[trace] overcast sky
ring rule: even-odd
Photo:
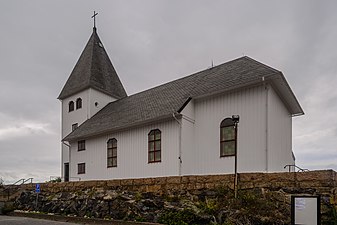
[[[38,0],[22,1],[14,0],[8,1],[0,0],[0,30],[0,176],[7,183],[23,178],[34,177],[35,181],[46,181],[51,176],[60,176],[60,102],[56,99],[71,72],[91,34],[93,23],[91,17],[95,9],[99,14],[96,22],[98,33],[128,94],[132,94],[210,67],[212,59],[215,65],[246,55],[282,71],[305,112],[304,116],[293,118],[293,148],[298,166],[312,170],[319,169],[337,169],[337,24],[337,1],[286,0],[281,1],[261,0],[247,1],[155,0],[114,1],[62,0],[54,1]]]

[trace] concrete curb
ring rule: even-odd
[[[75,217],[56,215],[52,215],[36,213],[14,212],[12,212],[8,214],[9,216],[24,217],[49,220],[63,222],[67,222],[83,224],[87,224],[106,225],[159,225],[158,223],[154,223],[136,222],[130,221],[110,220],[97,219],[89,218]]]

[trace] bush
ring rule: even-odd
[[[197,217],[192,211],[188,209],[183,209],[185,210],[177,211],[170,211],[165,213],[160,216],[158,222],[161,223],[169,225],[184,225],[203,224],[208,224],[207,222],[202,220],[202,219]]]
[[[13,203],[12,203],[7,202],[6,204],[5,202],[3,209],[2,207],[2,212],[5,216],[6,215],[9,213],[14,211],[15,209]]]

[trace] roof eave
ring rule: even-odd
[[[83,91],[87,89],[91,88],[98,91],[110,96],[114,98],[119,99],[126,97],[127,97],[127,93],[126,96],[122,97],[121,96],[117,96],[108,92],[108,91],[103,90],[90,85],[91,84],[87,85],[80,89],[76,90],[76,91],[66,95],[61,95],[61,93],[57,99],[59,100],[63,100],[67,98]]]
[[[304,115],[304,112],[294,93],[290,87],[282,72],[279,72],[279,73],[272,77],[271,82],[271,84],[276,92],[277,92],[281,99],[284,103],[288,109],[292,117]]]
[[[219,95],[230,92],[239,90],[243,88],[245,88],[257,86],[269,83],[273,86],[275,90],[279,95],[289,111],[292,117],[304,115],[304,112],[292,90],[291,89],[282,72],[279,71],[275,74],[270,76],[263,79],[258,79],[245,83],[241,85],[232,86],[230,87],[217,92],[208,93],[203,95],[193,96],[192,95],[193,99],[200,99],[209,97]]]
[[[107,130],[97,132],[93,134],[92,133],[83,135],[79,135],[74,137],[70,137],[72,136],[72,133],[71,133],[64,138],[63,137],[62,141],[66,141],[70,142],[82,139],[94,138],[95,137],[111,133],[123,131],[142,126],[151,124],[155,122],[162,122],[174,119],[173,114],[174,113],[170,114],[169,114],[158,117],[143,121],[138,122],[128,125],[115,128]],[[177,118],[181,118],[182,115],[180,114],[175,114],[176,119]]]

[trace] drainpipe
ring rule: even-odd
[[[269,88],[267,84],[265,83],[265,79],[263,75],[262,79],[262,83],[263,81],[264,88],[266,92],[265,107],[265,112],[266,116],[265,120],[266,124],[265,135],[266,133],[265,150],[265,158],[266,162],[265,169],[267,173],[269,169],[269,135],[269,125],[268,120],[269,122],[268,109],[268,104]]]
[[[70,150],[70,148],[71,146],[68,144],[64,142],[66,141],[62,141],[62,144],[66,145]]]
[[[70,169],[71,155],[70,151],[71,147],[71,146],[64,141],[62,141],[62,144],[66,145],[68,147],[68,151],[69,157],[68,156],[69,160],[69,179],[70,177]],[[64,165],[62,165],[63,171],[64,173]],[[61,174],[61,177],[64,177],[64,174]],[[63,155],[63,150],[62,153]],[[63,158],[62,159],[63,161]]]
[[[181,155],[182,157],[181,145],[181,141],[182,137],[181,139],[182,133],[182,126],[181,122],[177,119],[175,114],[177,113],[175,112],[172,114],[174,119],[175,119],[179,126],[179,151],[178,155],[179,154],[178,158],[179,162],[179,166],[178,171],[179,176],[181,176],[182,172],[181,173],[182,160]]]

